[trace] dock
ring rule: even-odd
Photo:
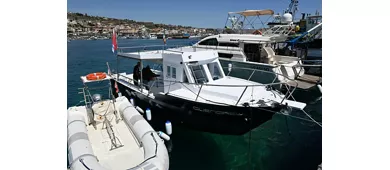
[[[296,84],[295,82],[299,83],[298,84],[297,88],[302,89],[306,89],[304,90],[311,88],[316,85],[319,80],[321,80],[321,77],[319,76],[317,76],[305,74],[301,76],[300,76],[294,81],[288,81],[287,84],[291,86],[295,86]]]

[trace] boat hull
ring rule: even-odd
[[[168,120],[172,122],[172,124],[182,126],[196,130],[220,134],[237,135],[241,135],[262,124],[271,119],[275,112],[282,110],[278,107],[274,108],[269,107],[267,108],[258,108],[239,106],[231,106],[212,104],[201,103],[172,96],[168,94],[167,95],[161,94],[155,94],[153,99],[134,90],[127,85],[121,84],[124,82],[118,82],[118,88],[121,94],[129,99],[134,99],[135,105],[143,109],[150,108],[152,112],[152,118],[151,123],[154,128],[162,130],[164,129],[164,123]],[[115,80],[111,80],[113,84],[115,84]],[[115,91],[115,87],[112,85],[113,91]]]

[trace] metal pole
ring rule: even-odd
[[[116,55],[117,59],[117,67],[116,71],[117,77],[117,81],[119,81],[119,59],[118,55]]]
[[[140,79],[141,77],[140,81],[141,93],[143,90],[143,78],[142,74],[143,64],[142,60],[140,60],[140,77],[141,75]]]
[[[195,101],[197,101],[197,99],[200,93],[203,86],[203,83],[200,88],[196,98]]]
[[[246,86],[240,97],[237,102],[236,105],[236,107],[244,94],[248,87],[249,86]]]

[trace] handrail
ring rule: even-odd
[[[123,49],[131,49],[140,48],[155,47],[180,47],[189,46],[187,45],[182,44],[184,45],[180,46],[182,45],[149,45],[139,46],[123,47],[118,47],[118,50]],[[191,47],[190,45],[189,47]]]
[[[274,81],[276,80],[277,76],[281,76],[290,81],[295,83],[295,86],[293,87],[297,87],[298,85],[297,81],[294,79],[290,78],[287,76],[283,75],[283,74],[270,71],[262,70],[253,68],[249,68],[237,67],[234,66],[230,69],[237,69],[253,71],[261,72],[269,74],[271,74],[275,75],[275,78],[273,82],[272,80],[272,83],[265,84],[259,85],[248,85],[251,86],[260,86],[273,85],[278,85],[287,82],[283,82],[277,83],[275,84]],[[217,86],[234,87],[245,87],[245,85],[224,85],[210,84],[206,84],[209,86]],[[180,83],[179,81],[167,80],[162,80],[168,82],[170,81],[176,83]],[[185,84],[198,85],[200,84],[194,83],[185,82],[187,83]],[[122,75],[119,76],[121,76],[131,80],[134,80],[130,78]],[[221,67],[224,69],[230,68],[228,67]],[[226,76],[228,76],[227,74]]]
[[[163,80],[164,82],[168,82],[184,84],[193,85],[198,85],[211,86],[230,87],[244,87],[248,86],[248,87],[265,86],[270,86],[275,85],[286,84],[283,82],[275,83],[263,84],[259,84],[255,85],[257,84],[249,85],[227,85],[211,84],[203,84],[195,83],[183,82],[171,80]],[[123,77],[130,80],[134,80],[130,78],[123,75],[120,75],[120,77]],[[114,79],[116,79],[115,77]]]
[[[203,86],[203,84],[202,84],[199,90],[196,98],[195,101],[197,101],[197,97],[198,98],[200,93]]]
[[[235,51],[242,52],[242,49],[239,47],[230,47],[230,48],[223,46],[215,46],[207,45],[203,45],[201,46],[191,46],[191,47],[196,49],[197,48],[203,49],[218,50],[224,50]]]
[[[287,83],[285,82],[274,83],[275,79],[276,81],[277,76],[282,76],[286,79],[290,81],[295,83],[295,86],[293,87],[297,87],[298,85],[297,81],[294,79],[288,77],[282,74],[269,71],[256,69],[252,68],[233,67],[232,67],[232,71],[234,69],[238,69],[254,71],[262,72],[270,74],[274,74],[275,76],[275,78],[273,82],[272,83],[255,85],[227,85],[209,84],[205,84],[203,85],[212,86],[216,86],[233,87],[241,87],[250,86],[248,87],[257,86],[265,86],[285,84]],[[171,80],[162,80],[165,82],[182,83],[188,84],[191,85],[200,85],[197,83],[183,82]],[[126,78],[130,80],[134,80],[133,79],[120,74],[118,75],[125,78]],[[225,68],[229,68],[227,67],[222,67]]]
[[[241,99],[248,87],[247,85],[244,90],[241,94],[241,95],[238,100],[236,104],[236,107],[237,105]]]
[[[158,81],[169,82],[169,85],[163,85],[163,87],[169,86],[167,93],[169,93],[171,89],[171,85],[177,83],[182,85],[183,87],[188,88],[187,85],[195,85],[199,87],[199,85],[201,85],[197,93],[192,91],[193,90],[187,89],[189,90],[196,95],[195,102],[199,98],[201,98],[207,101],[212,102],[229,105],[233,105],[234,104],[223,103],[212,101],[203,97],[201,97],[201,92],[203,88],[203,86],[226,87],[245,87],[244,91],[241,93],[239,99],[234,99],[237,100],[236,105],[238,105],[246,91],[248,87],[253,87],[281,85],[282,87],[285,86],[287,90],[287,92],[282,99],[281,102],[282,103],[287,99],[291,98],[293,93],[296,89],[298,85],[298,83],[294,80],[287,77],[285,77],[293,82],[295,82],[295,86],[290,85],[285,82],[278,82],[274,83],[277,77],[276,75],[274,79],[271,83],[264,84],[242,85],[231,85],[209,84],[201,84],[197,83],[183,82],[172,80],[166,80],[158,78],[155,80],[149,88],[147,96],[148,95],[152,92],[149,91],[158,84],[155,81]],[[250,75],[252,76],[254,71],[259,71],[269,73],[271,74],[283,76],[282,74],[272,72],[263,70],[260,70],[248,68],[241,68],[239,69],[253,70],[252,74]],[[128,80],[126,81],[131,84],[129,81],[132,81],[133,79],[124,75],[119,74],[119,77],[122,77]],[[143,88],[144,85],[149,86],[146,84],[142,84],[142,86],[139,85],[136,87]],[[235,67],[231,69],[235,69],[240,67]],[[293,100],[295,100],[294,97]]]
[[[181,49],[177,51],[171,49],[187,47],[193,47],[191,46],[186,45],[182,44],[184,45],[149,45],[141,46],[123,47],[118,47],[118,53],[127,53],[129,52],[125,52],[125,50],[130,50],[129,53],[131,53],[136,52],[140,53],[138,52],[155,51],[169,51],[183,53]],[[163,47],[160,49],[150,49],[151,48],[157,48],[159,47]],[[131,50],[131,49],[137,49],[132,51]],[[146,48],[150,48],[148,49]]]
[[[234,106],[234,105],[226,103],[222,103],[213,101],[205,98],[201,96],[202,87],[205,86],[211,86],[230,87],[245,87],[244,91],[241,94],[239,99],[237,100],[236,105],[241,101],[242,96],[245,94],[246,90],[248,87],[263,86],[275,85],[280,84],[285,84],[283,83],[276,83],[264,85],[263,84],[257,85],[224,85],[206,84],[201,84],[201,86],[198,91],[198,93],[196,93],[189,89],[188,88],[186,85],[200,85],[198,84],[192,83],[188,83],[176,81],[174,81],[164,80],[170,82],[170,85],[168,86],[171,86],[172,82],[181,84],[182,86],[186,88],[195,95],[197,95],[197,96],[194,101],[197,101],[198,98],[201,98],[207,101],[220,104],[229,105]],[[290,95],[285,95],[282,99],[281,103],[286,99],[288,99],[292,94],[295,90],[295,87],[292,92],[288,93]],[[167,93],[169,93],[170,92],[169,88]],[[152,86],[151,86],[150,89],[154,87]],[[166,86],[168,85],[164,85],[162,86]],[[287,89],[289,90],[288,86]]]

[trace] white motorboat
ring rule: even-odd
[[[304,69],[298,65],[302,64],[299,58],[290,56],[276,55],[272,47],[271,47],[276,41],[271,38],[273,37],[264,35],[262,36],[250,34],[221,34],[217,35],[211,36],[202,39],[192,47],[197,51],[214,50],[218,51],[219,58],[223,67],[227,67],[230,63],[235,67],[249,68],[269,71],[280,74],[285,76],[278,76],[278,81],[282,82],[286,82],[289,80],[285,78],[293,79],[304,74]],[[260,79],[255,81],[265,83],[269,83],[273,81],[274,77],[267,74],[255,77]],[[232,72],[231,75],[241,77],[234,74],[244,74],[240,73]],[[251,73],[249,71],[246,75]],[[277,28],[274,27],[270,29]]]
[[[154,62],[158,67],[150,70],[158,76],[153,79],[142,74],[139,80],[133,80],[133,73],[125,73],[113,74],[111,82],[113,84],[117,83],[120,92],[129,99],[133,99],[138,107],[145,108],[151,108],[155,110],[162,110],[159,115],[170,121],[174,124],[180,124],[194,129],[216,133],[225,134],[242,134],[271,119],[275,113],[289,108],[303,109],[307,104],[298,102],[289,99],[291,92],[285,95],[275,89],[274,86],[286,85],[282,83],[273,83],[263,84],[251,81],[251,77],[244,79],[237,78],[225,75],[219,60],[218,51],[198,51],[191,47],[184,47],[180,49],[160,50],[137,52],[126,52],[127,50],[134,51],[137,47],[124,47],[118,49],[118,56],[124,58],[132,59],[140,61],[140,68],[143,68],[143,62]],[[145,50],[145,47],[140,48]]]

